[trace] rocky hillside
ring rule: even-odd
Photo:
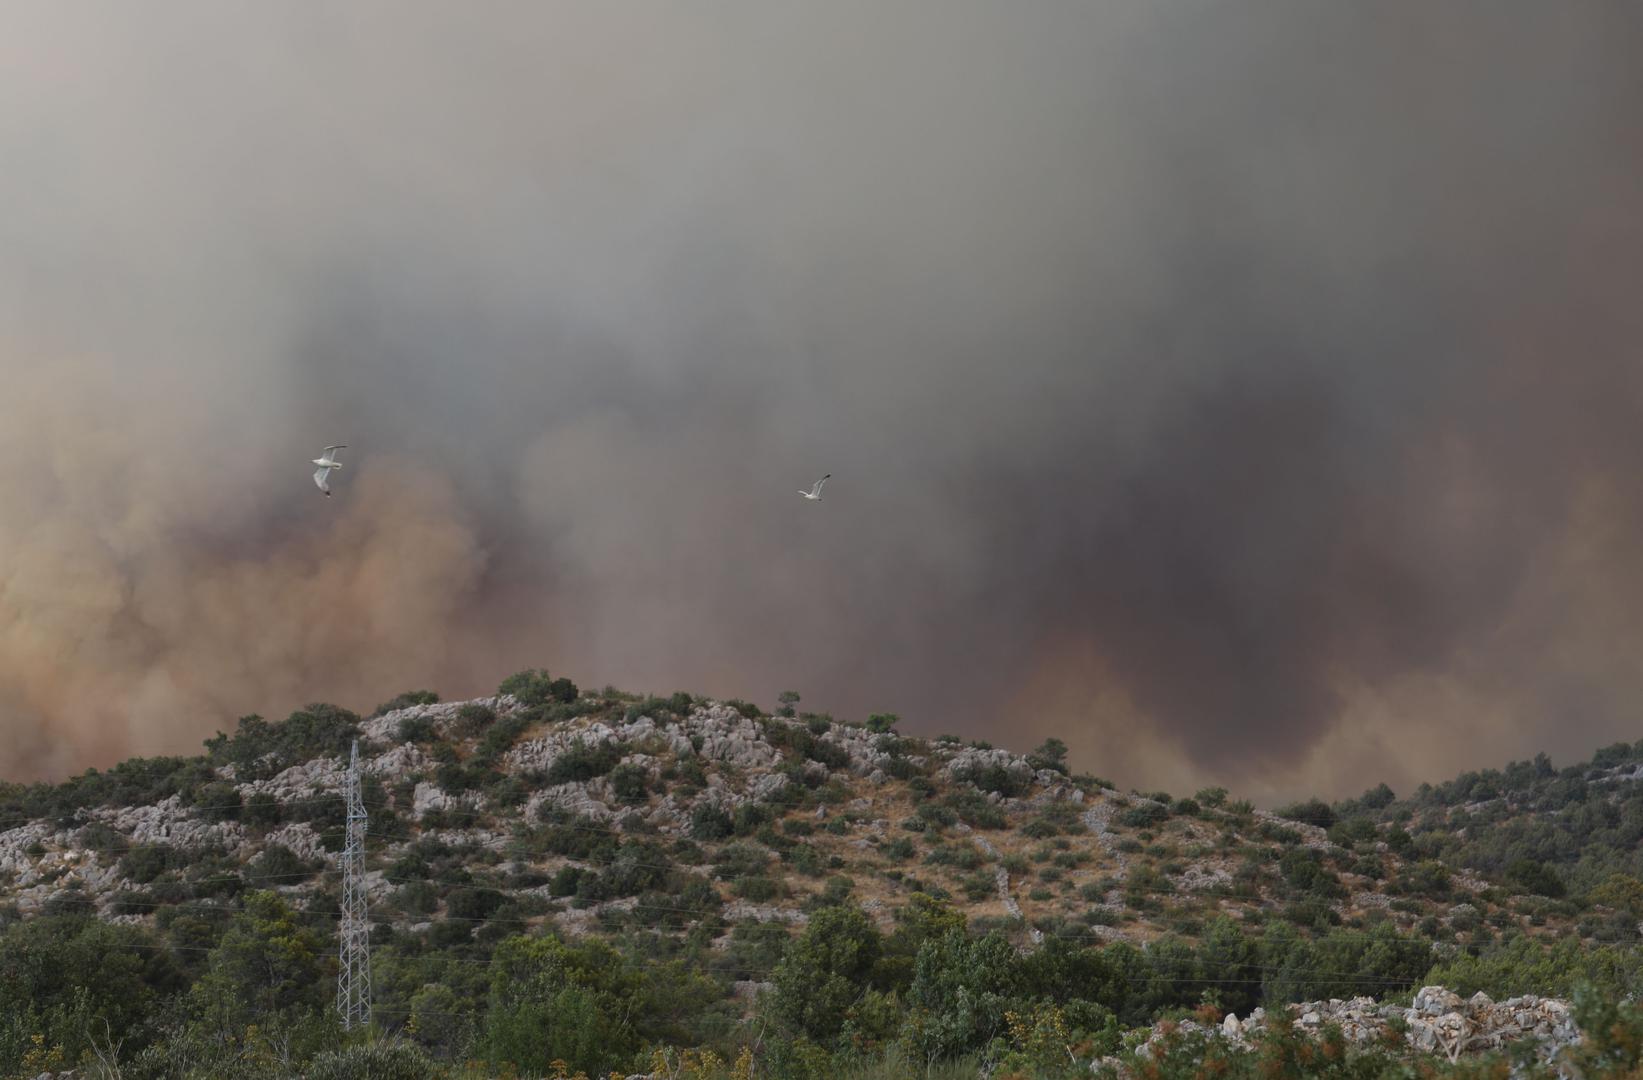
[[[635,923],[682,926],[708,914],[728,925],[804,924],[809,907],[848,896],[888,930],[895,910],[917,892],[950,899],[975,924],[1038,939],[1042,934],[1144,942],[1166,933],[1196,937],[1217,914],[1256,924],[1276,915],[1309,927],[1387,925],[1464,942],[1506,928],[1560,935],[1570,919],[1484,877],[1403,855],[1386,838],[1395,823],[1340,833],[1253,809],[1214,790],[1189,798],[1119,791],[1095,777],[1069,775],[1057,745],[1026,755],[954,738],[918,739],[899,734],[888,716],[858,726],[815,715],[771,715],[745,703],[582,692],[544,680],[489,699],[440,705],[415,695],[366,719],[320,705],[273,725],[250,717],[235,735],[212,740],[203,758],[137,761],[53,787],[8,790],[0,800],[0,902],[23,915],[80,904],[114,920],[151,920],[164,906],[228,897],[247,887],[270,887],[300,905],[333,906],[346,747],[357,735],[368,790],[372,915],[384,928],[456,938],[466,923],[551,921],[568,934],[599,933]]]
[[[626,1074],[695,1078],[905,1076],[908,1061],[1053,1080],[1102,1068],[1151,1077],[1174,1055],[1221,1055],[1234,1076],[1276,1055],[1358,1054],[1367,1077],[1416,1055],[1491,1054],[1512,1043],[1565,1046],[1575,1037],[1568,1000],[1589,984],[1587,1013],[1607,1031],[1643,1031],[1643,1017],[1600,1011],[1643,989],[1643,886],[1624,872],[1638,776],[1628,759],[1547,775],[1484,799],[1423,790],[1405,802],[1381,788],[1333,806],[1315,800],[1269,814],[1214,788],[1187,796],[1131,791],[1070,771],[1056,740],[1024,753],[951,737],[911,738],[886,714],[851,723],[799,711],[793,694],[771,713],[744,702],[580,691],[571,681],[528,670],[485,699],[443,704],[426,691],[403,695],[366,716],[319,704],[272,723],[251,715],[192,757],[137,759],[53,785],[0,786],[0,1077],[107,1059],[130,1077],[325,1075],[317,1063],[401,1055],[414,1076]],[[365,804],[375,1032],[401,1040],[384,1050],[336,1028],[331,1014],[347,758],[357,742]],[[1587,845],[1569,857],[1533,863],[1501,838],[1550,837]]]
[[[1439,785],[1424,785],[1402,800],[1383,785],[1331,809],[1336,818],[1361,820],[1390,836],[1412,856],[1434,859],[1503,883],[1517,892],[1544,897],[1548,914],[1580,911],[1583,938],[1635,938],[1637,921],[1643,914],[1643,798],[1643,740],[1634,744],[1618,743],[1600,750],[1589,760],[1555,768],[1548,755],[1467,773]]]

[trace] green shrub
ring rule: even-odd
[[[862,998],[884,946],[877,928],[859,910],[848,907],[828,907],[817,912],[797,939],[788,946],[773,974],[772,1012],[793,1031],[821,1041],[834,1038],[842,1028],[850,1009]]]
[[[922,1059],[949,1059],[983,1048],[991,1039],[1006,1034],[1005,1014],[1013,1009],[1022,990],[1021,965],[1007,939],[995,933],[973,939],[956,930],[923,942],[915,960],[915,973],[907,998],[914,1022],[909,1025],[908,1040]]]
[[[1360,843],[1371,843],[1379,837],[1374,822],[1364,816],[1340,819],[1328,831],[1328,836],[1331,842],[1345,848],[1350,848]]]
[[[904,837],[898,837],[882,845],[880,849],[881,854],[893,860],[903,861],[913,858],[916,853],[916,848],[911,839]]]
[[[1542,862],[1528,859],[1518,859],[1511,863],[1506,870],[1506,880],[1523,892],[1556,899],[1565,895],[1567,887],[1554,869]]]
[[[1337,877],[1324,866],[1318,854],[1310,849],[1297,847],[1286,850],[1280,858],[1280,871],[1284,879],[1296,893],[1307,893],[1326,898],[1344,897],[1345,891]]]
[[[932,827],[939,828],[949,827],[956,824],[959,819],[958,814],[944,806],[930,803],[923,803],[918,806],[915,811],[916,818]]]
[[[491,772],[475,760],[467,762],[450,762],[440,765],[435,771],[435,781],[443,791],[455,795],[484,788],[491,780]]]
[[[961,821],[973,828],[986,829],[999,829],[1007,827],[1008,822],[1003,809],[976,791],[960,791],[947,795],[942,804],[953,810]]]
[[[88,849],[111,850],[125,845],[127,838],[111,827],[101,822],[92,822],[79,830],[74,842],[81,848]]]
[[[283,722],[271,723],[254,714],[241,719],[233,736],[218,734],[205,742],[211,764],[234,764],[241,779],[250,779],[254,775],[272,775],[292,765],[323,756],[345,757],[351,743],[359,737],[358,716],[348,710],[326,704],[313,704],[290,714]]]
[[[473,761],[475,765],[490,768],[512,747],[531,725],[533,717],[529,711],[512,715],[506,719],[493,723],[485,729],[476,746]]]
[[[246,881],[255,888],[276,888],[280,886],[294,885],[313,876],[315,868],[284,845],[273,844],[266,847],[246,865]]]
[[[768,808],[752,803],[741,803],[736,808],[732,818],[732,831],[739,836],[745,836],[753,833],[769,822],[771,816]]]
[[[583,868],[571,865],[567,865],[559,868],[554,875],[549,885],[550,895],[559,897],[575,895],[584,872]]]
[[[145,916],[154,914],[158,906],[152,893],[141,890],[132,890],[122,889],[114,892],[110,899],[110,912],[116,915],[140,915]]]
[[[781,889],[777,882],[767,876],[745,876],[736,879],[731,885],[732,894],[751,902],[766,902],[774,899],[780,895]]]
[[[994,874],[981,870],[961,874],[958,880],[959,889],[970,903],[980,903],[995,897],[997,893],[997,885]]]
[[[1051,770],[1065,775],[1069,772],[1067,762],[1068,747],[1061,739],[1051,737],[1047,739],[1027,756],[1028,763],[1036,770]]]
[[[855,884],[852,878],[841,875],[835,875],[827,880],[821,892],[806,899],[802,909],[811,913],[823,908],[844,906],[849,903]]]
[[[442,983],[427,983],[410,996],[410,1014],[408,1028],[420,1044],[433,1048],[436,1052],[446,1056],[455,1055],[464,1045],[472,1019],[472,1001],[458,994],[449,986]]]
[[[1147,828],[1160,824],[1169,818],[1169,811],[1161,804],[1145,801],[1115,815],[1117,823],[1124,826],[1135,828]]]
[[[412,881],[401,885],[393,895],[393,904],[402,911],[415,915],[427,915],[436,910],[438,905],[438,892],[433,885],[425,881]]]
[[[714,875],[724,881],[740,877],[762,874],[770,863],[770,855],[757,844],[745,841],[738,841],[722,848],[714,862]]]
[[[714,841],[729,837],[733,831],[733,823],[729,814],[717,805],[703,802],[698,804],[692,809],[690,833],[692,838],[701,841]]]
[[[809,760],[817,761],[832,770],[836,770],[846,767],[849,763],[849,754],[845,747],[825,739],[811,736],[806,731],[803,738],[795,741],[796,748]]]
[[[628,804],[644,803],[648,797],[649,780],[647,770],[635,764],[622,764],[611,770],[609,782],[614,796],[621,802]]]
[[[1406,864],[1392,886],[1393,891],[1408,895],[1421,896],[1433,899],[1445,899],[1451,894],[1450,875],[1447,866],[1435,860],[1426,860],[1413,864]]]
[[[527,707],[545,706],[554,703],[567,703],[575,701],[579,693],[578,688],[568,678],[553,679],[546,669],[527,669],[506,678],[498,688],[498,695],[511,695],[521,704]]]
[[[465,887],[454,890],[447,899],[447,911],[450,918],[472,921],[486,921],[505,903],[505,897],[497,890],[484,887]]]
[[[242,798],[238,789],[234,784],[226,782],[213,782],[201,786],[194,791],[193,804],[205,819],[211,821],[229,821],[239,819],[242,809]]]
[[[428,932],[428,942],[430,947],[437,950],[453,949],[471,944],[473,939],[473,930],[471,925],[465,922],[443,920],[433,923]]]
[[[885,773],[892,778],[899,780],[906,781],[918,776],[923,776],[924,769],[911,760],[904,757],[893,757],[883,765]]]
[[[456,713],[454,729],[458,735],[467,738],[475,737],[490,727],[496,721],[496,712],[490,707],[480,703],[468,703],[461,706]]]
[[[1045,839],[1059,835],[1060,829],[1053,823],[1041,817],[1032,820],[1023,825],[1020,831],[1024,836],[1034,839]]]
[[[1328,804],[1316,798],[1281,808],[1276,811],[1278,816],[1326,829],[1334,825],[1336,821],[1335,813]]]
[[[986,860],[982,853],[972,845],[964,844],[939,845],[926,855],[924,862],[931,865],[951,866],[961,870],[975,870],[985,864]]]
[[[701,789],[707,785],[707,778],[706,773],[700,761],[693,757],[680,759],[673,768],[678,779],[686,788]]]
[[[241,812],[241,819],[248,825],[255,827],[270,828],[278,825],[282,818],[282,808],[273,795],[266,792],[259,792],[252,795],[247,799]]]
[[[819,877],[826,871],[820,853],[809,844],[797,844],[784,857],[794,869],[805,876]]]
[[[186,854],[168,844],[144,843],[135,846],[122,857],[118,866],[119,872],[125,877],[139,884],[148,884],[167,871],[186,867],[191,861]]]
[[[553,761],[546,771],[546,783],[551,785],[592,780],[609,773],[621,761],[621,752],[608,741],[594,744],[577,743],[568,748]]]
[[[1017,797],[1026,793],[1030,786],[1030,780],[999,765],[983,765],[978,763],[964,767],[953,773],[954,779],[974,786],[982,791],[994,793],[1006,798]]]
[[[433,741],[437,736],[436,728],[432,718],[425,716],[408,716],[401,719],[396,729],[396,739],[401,743],[425,743]]]
[[[377,707],[370,715],[373,719],[395,711],[411,707],[437,704],[440,699],[436,693],[425,690],[415,690],[402,693]]]

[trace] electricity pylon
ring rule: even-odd
[[[340,945],[337,1004],[345,1029],[370,1025],[371,985],[368,943],[367,901],[364,862],[364,840],[367,818],[362,796],[358,763],[358,745],[356,739],[352,747],[346,782],[346,842],[341,858],[343,897],[339,933]]]

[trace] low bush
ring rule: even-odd
[[[592,780],[609,773],[621,761],[621,752],[609,742],[574,744],[554,759],[546,771],[546,782],[551,785]]]

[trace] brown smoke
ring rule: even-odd
[[[916,731],[952,730],[1019,747],[1055,733],[1082,768],[1147,786],[1222,782],[1271,798],[1427,779],[1547,748],[1564,759],[1635,731],[1643,540],[1643,331],[1633,293],[1643,274],[1643,18],[1626,8],[1507,3],[1336,8],[1281,0],[1254,10],[1191,2],[1010,6],[960,0],[784,6],[446,5],[369,1],[321,11],[205,2],[96,13],[50,2],[11,4],[0,55],[0,777],[46,777],[131,754],[184,751],[238,715],[331,698],[362,709],[415,685],[475,694],[526,663],[628,688],[770,698],[791,686],[819,709],[900,711]],[[317,496],[304,463],[330,441],[351,443],[332,501]],[[795,496],[825,470],[835,475],[820,505]]]

